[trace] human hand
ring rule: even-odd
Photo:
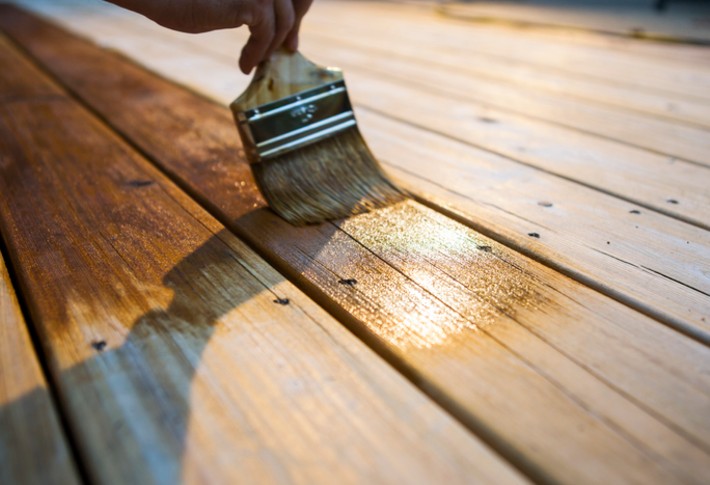
[[[267,59],[278,48],[283,46],[292,51],[298,49],[298,35],[302,18],[314,0],[124,0],[110,0],[111,2],[144,15],[159,24],[174,30],[191,33],[197,33],[220,29],[235,28],[245,25],[249,28],[250,36],[242,50],[239,62],[240,69],[247,75],[259,62]]]

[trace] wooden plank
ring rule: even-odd
[[[356,105],[373,109],[407,122],[416,122],[428,129],[444,133],[477,146],[619,196],[630,201],[709,229],[710,221],[706,208],[710,202],[710,193],[706,190],[710,173],[706,168],[665,156],[651,153],[561,127],[545,124],[480,104],[435,94],[428,88],[418,88],[381,74],[369,72],[369,64],[378,63],[377,59],[350,65],[346,60],[354,55],[347,49],[333,50],[303,39],[308,51],[324,55],[323,62],[337,63],[344,61],[351,92]],[[119,18],[93,13],[93,18],[75,14],[62,16],[62,21],[105,45],[116,48],[165,75],[226,103],[246,87],[247,79],[233,70],[233,54],[224,50],[239,42],[239,35],[217,32],[202,36],[187,36],[156,27],[142,32],[123,16]]]
[[[434,88],[455,90],[458,78],[465,77],[468,81],[467,90],[457,90],[463,96],[513,112],[593,133],[627,143],[681,156],[679,149],[690,159],[698,158],[697,153],[674,145],[671,138],[650,139],[649,134],[668,131],[669,122],[676,123],[681,135],[686,131],[690,134],[710,128],[710,103],[671,95],[661,95],[597,80],[573,76],[479,53],[453,50],[453,43],[465,40],[446,37],[441,41],[436,42],[416,37],[399,39],[384,48],[371,27],[356,25],[350,27],[349,35],[343,36],[337,26],[312,22],[312,27],[306,31],[315,46],[320,45],[363,54],[374,60],[393,62],[389,70],[383,70],[377,65],[370,66],[379,72],[405,74],[407,68],[417,68],[417,82],[429,84]],[[606,123],[599,123],[597,117],[607,117]],[[432,76],[436,76],[436,82],[431,82]]]
[[[514,163],[509,160],[385,118],[368,110],[361,111],[364,121],[361,126],[376,152],[412,190],[429,200],[453,210],[469,224],[526,251],[530,255],[705,342],[710,342],[710,325],[707,321],[707,295],[710,290],[705,274],[710,270],[703,262],[708,260],[708,235],[705,231],[659,215],[638,206]],[[125,53],[142,52],[145,63],[160,64],[164,76],[179,75],[195,89],[206,91],[227,104],[238,80],[232,63],[208,62],[209,52],[196,50],[205,44],[172,43],[170,48],[154,36],[148,45],[145,37],[130,37],[131,25],[124,22],[118,28],[125,41],[119,44]],[[584,180],[600,177],[629,191],[628,180],[643,170],[641,164],[667,165],[663,159],[631,158],[639,165],[624,168],[618,165],[629,159],[629,151],[609,152],[589,158],[589,168],[584,170],[572,162],[582,157],[569,135],[563,133],[550,139],[549,150],[541,151],[536,158],[545,161],[557,154],[566,171]],[[653,192],[657,200],[661,189],[685,194],[678,205],[662,201],[667,207],[679,207],[700,217],[698,225],[710,227],[706,206],[710,201],[703,175],[710,171],[677,161],[676,170],[664,171],[661,180],[639,182],[632,190]],[[361,106],[388,107],[390,113],[413,111],[412,119],[426,119],[437,109],[414,109],[411,97],[431,96],[426,93],[397,94],[401,87],[380,82],[374,77],[359,77],[356,72],[349,89]],[[508,135],[501,133],[498,125],[485,118],[477,123],[481,143],[500,144]],[[114,22],[97,23],[81,19],[82,27],[95,25],[105,41]],[[183,67],[197,61],[207,76],[192,76]],[[437,132],[459,123],[428,125]],[[599,161],[611,155],[606,171],[598,169]],[[553,195],[556,208],[541,206],[538,202],[549,202]],[[451,100],[444,108],[461,111]],[[560,151],[559,144],[569,144],[569,151]],[[422,139],[421,145],[412,146],[411,139]],[[233,41],[220,40],[219,45],[232,45]],[[542,234],[540,239],[529,237],[530,233]],[[490,112],[480,112],[479,117],[491,116]],[[422,106],[438,106],[437,101]]]
[[[333,225],[293,228],[267,210],[253,210],[261,204],[247,189],[245,163],[228,163],[239,150],[229,112],[151,76],[123,59],[101,52],[48,26],[3,10],[4,25],[53,72],[225,222],[275,263],[279,268],[416,379],[419,385],[536,479],[594,482],[604,479],[661,483],[667,480],[702,482],[708,471],[708,448],[705,412],[710,404],[710,383],[703,369],[710,360],[709,349],[540,265],[479,234],[413,202]],[[171,126],[169,133],[155,127]]]
[[[0,483],[44,484],[51,483],[74,484],[80,483],[68,445],[59,424],[58,416],[33,346],[3,259],[0,254],[0,479]],[[0,66],[5,66],[4,59],[0,59]]]
[[[648,39],[666,40],[671,42],[704,43],[710,44],[710,34],[705,23],[710,11],[707,7],[699,2],[672,5],[663,12],[659,12],[652,1],[634,2],[591,2],[551,2],[506,3],[486,1],[465,4],[452,2],[441,6],[440,11],[445,15],[470,21],[509,23],[540,28],[553,28],[578,29]]]
[[[409,8],[387,2],[365,1],[361,2],[322,2],[317,9],[326,18],[348,18],[348,23],[378,25],[388,32],[395,32],[406,37],[413,34],[436,42],[440,38],[464,38],[466,43],[456,43],[456,48],[482,50],[488,53],[533,64],[545,69],[553,69],[572,74],[578,74],[616,84],[630,85],[642,90],[670,93],[706,101],[710,98],[710,73],[704,64],[692,64],[670,60],[650,59],[626,52],[550,41],[538,37],[510,35],[509,31],[501,29],[475,29],[470,23],[434,16],[428,8]],[[307,21],[314,17],[315,9],[306,17]],[[441,32],[446,32],[447,36],[441,36]]]
[[[585,45],[604,50],[612,50],[636,56],[646,57],[653,59],[667,61],[674,63],[693,64],[697,65],[710,62],[710,49],[706,46],[691,44],[683,44],[655,41],[647,39],[643,40],[606,35],[592,32],[584,32],[576,30],[535,30],[525,29],[521,34],[525,37],[540,37],[552,42],[575,45]],[[499,27],[481,26],[484,30],[488,28],[499,29]]]
[[[475,149],[437,134],[391,120],[365,110],[359,115],[366,137],[374,151],[406,188],[473,227],[522,250],[533,257],[706,343],[710,343],[708,320],[710,258],[710,234],[705,230],[685,224],[637,206],[531,169],[522,169],[507,159]]]
[[[377,24],[352,22],[334,25],[323,21],[313,26],[314,42],[304,44],[304,48],[314,49],[327,59],[341,58],[340,63],[373,71],[384,77],[392,77],[398,80],[400,85],[421,85],[429,91],[451,93],[458,99],[474,101],[485,106],[564,126],[690,161],[710,165],[707,154],[710,150],[710,131],[706,128],[710,117],[710,103],[669,99],[661,109],[683,109],[690,105],[697,108],[689,108],[701,117],[705,126],[698,127],[637,113],[621,107],[606,106],[599,103],[525,87],[525,83],[510,84],[511,69],[507,66],[492,75],[491,67],[474,55],[454,47],[470,42],[466,36],[447,32],[446,36],[424,36],[412,27],[401,41],[389,42],[386,48],[379,42]],[[637,96],[632,91],[625,96],[632,101]],[[526,72],[523,76],[529,79],[535,77]],[[625,74],[620,70],[619,78]]]
[[[0,110],[0,152],[4,169],[0,181],[0,225],[10,247],[35,321],[91,480],[104,483],[236,482],[246,477],[255,482],[330,483],[334,475],[345,482],[522,482],[522,477],[321,309],[297,290],[83,108],[56,87],[3,41],[0,45],[3,69]]]

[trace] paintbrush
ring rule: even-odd
[[[355,215],[402,200],[404,195],[386,176],[359,133],[341,70],[314,64],[298,53],[290,53],[282,48],[258,66],[251,83],[242,95],[230,104],[246,154],[259,189],[271,208],[290,223],[300,225]]]

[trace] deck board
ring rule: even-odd
[[[0,370],[0,458],[0,482],[39,485],[48,483],[79,484],[80,480],[64,434],[60,426],[56,409],[38,360],[3,259],[0,254]],[[0,58],[0,65],[4,65],[5,59]]]
[[[4,42],[0,43],[3,71],[14,76],[0,76],[0,152],[2,156],[0,227],[7,242],[37,331],[46,348],[52,378],[62,397],[62,405],[89,479],[102,483],[236,482],[246,477],[255,482],[330,483],[334,475],[345,483],[460,482],[470,480],[522,483],[524,479],[512,468],[238,240],[95,117]],[[3,404],[2,411],[15,409],[27,399],[22,394]]]
[[[262,202],[233,182],[245,174],[245,164],[223,162],[238,151],[228,112],[149,75],[129,63],[66,37],[59,41],[58,32],[50,28],[34,29],[14,18],[15,36],[72,90],[172,176],[200,202],[369,343],[373,345],[455,415],[536,478],[591,481],[601,476],[653,482],[666,480],[701,481],[707,470],[707,449],[704,411],[708,406],[708,386],[704,374],[687,371],[706,364],[709,349],[489,239],[414,202],[338,224],[295,229],[265,210],[252,210]],[[353,287],[337,282],[348,277],[358,281]],[[155,127],[171,125],[170,133]]]
[[[394,32],[406,36],[454,38],[459,34],[466,36],[467,44],[459,44],[464,49],[480,49],[492,54],[533,64],[543,69],[552,69],[574,75],[583,75],[587,77],[662,93],[672,94],[705,101],[710,100],[710,75],[703,64],[667,59],[662,62],[613,48],[607,49],[546,39],[540,36],[511,35],[509,30],[492,29],[478,30],[472,24],[432,14],[431,8],[403,9],[404,6],[389,2],[363,2],[351,3],[325,2],[320,11],[327,18],[346,18],[356,24],[367,24],[386,23],[388,32]],[[445,31],[447,35],[440,35]]]

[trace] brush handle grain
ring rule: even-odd
[[[233,113],[242,112],[279,99],[296,94],[300,92],[343,79],[342,71],[337,68],[319,66],[307,59],[300,52],[293,53],[280,49],[272,55],[270,59],[260,64],[257,68],[252,81],[243,94],[236,99],[231,105]]]

